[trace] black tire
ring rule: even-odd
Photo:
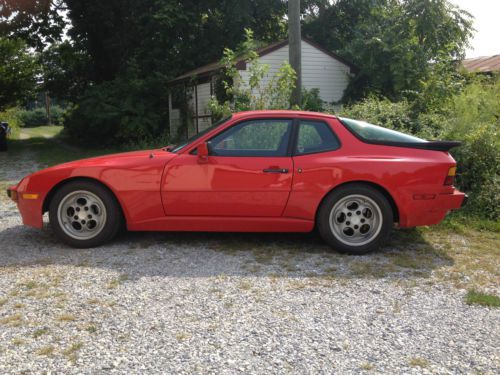
[[[382,245],[389,235],[393,226],[393,212],[390,204],[386,197],[378,190],[368,185],[359,183],[354,183],[339,187],[331,192],[324,200],[319,209],[317,217],[317,224],[318,230],[322,238],[335,250],[353,255],[360,255],[368,253],[377,249]],[[346,218],[341,212],[336,218],[332,211],[335,207],[336,212],[342,206],[336,207],[336,203],[345,201],[348,206],[350,197],[359,197],[361,201],[365,196],[370,205],[375,208],[377,220],[377,225],[371,231],[370,236],[364,238],[359,238],[359,244],[350,242],[345,233],[354,233],[354,236],[363,237],[360,227],[361,223],[354,228],[346,228],[345,226],[348,221],[337,224],[341,220],[365,220],[362,212],[359,218],[354,216],[359,212],[355,209],[350,213],[348,208],[348,214],[354,215]],[[335,222],[331,224],[330,215]],[[344,230],[334,228],[341,228],[344,224]],[[362,241],[370,241],[365,243]]]
[[[49,206],[49,218],[51,227],[58,238],[71,247],[80,248],[89,248],[99,246],[113,239],[124,225],[124,220],[120,205],[114,195],[105,187],[97,182],[86,180],[75,180],[65,184],[57,190],[52,199]],[[72,194],[82,191],[90,193],[98,197],[104,206],[106,219],[102,221],[99,232],[94,237],[86,239],[74,238],[68,234],[68,230],[63,228],[63,224],[60,222],[58,214],[59,207],[62,201]]]

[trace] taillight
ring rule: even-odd
[[[455,166],[449,168],[448,174],[445,179],[444,184],[444,185],[449,186],[453,185],[455,179],[457,167]]]

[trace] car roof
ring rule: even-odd
[[[255,110],[253,111],[246,111],[238,112],[233,114],[233,119],[238,119],[258,117],[273,116],[290,116],[295,117],[306,116],[326,118],[338,118],[332,114],[327,114],[319,112],[304,111],[294,110]]]

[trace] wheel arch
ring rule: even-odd
[[[315,221],[316,223],[317,221],[318,214],[321,206],[327,197],[335,190],[348,185],[356,184],[360,185],[365,185],[373,188],[377,190],[385,196],[389,203],[391,207],[393,214],[393,222],[399,222],[400,215],[398,207],[394,199],[387,189],[380,185],[376,183],[370,181],[360,180],[353,180],[355,181],[350,181],[337,185],[331,189],[324,195],[319,204],[316,210]]]
[[[46,196],[43,202],[42,209],[42,214],[49,211],[50,204],[54,196],[58,190],[67,184],[72,182],[79,181],[86,181],[96,183],[103,187],[110,192],[117,202],[121,212],[124,220],[126,221],[127,219],[124,208],[122,204],[113,190],[106,184],[99,180],[95,178],[82,176],[78,176],[76,177],[72,177],[62,180],[52,187]]]

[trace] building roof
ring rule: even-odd
[[[500,55],[494,55],[492,56],[486,56],[474,58],[465,59],[462,63],[465,69],[471,72],[479,72],[486,73],[500,70]]]
[[[171,85],[191,80],[193,77],[199,78],[211,75],[214,72],[222,68],[221,62],[213,62],[211,63],[189,71],[171,80],[168,84]],[[334,53],[325,49],[314,42],[302,36],[302,40],[325,53],[326,54],[349,67],[354,72],[358,71],[358,68],[353,64]],[[287,45],[288,45],[288,39],[273,43],[257,50],[258,56],[263,56],[268,54]],[[237,62],[237,68],[243,71],[246,67],[245,58],[240,58]]]

